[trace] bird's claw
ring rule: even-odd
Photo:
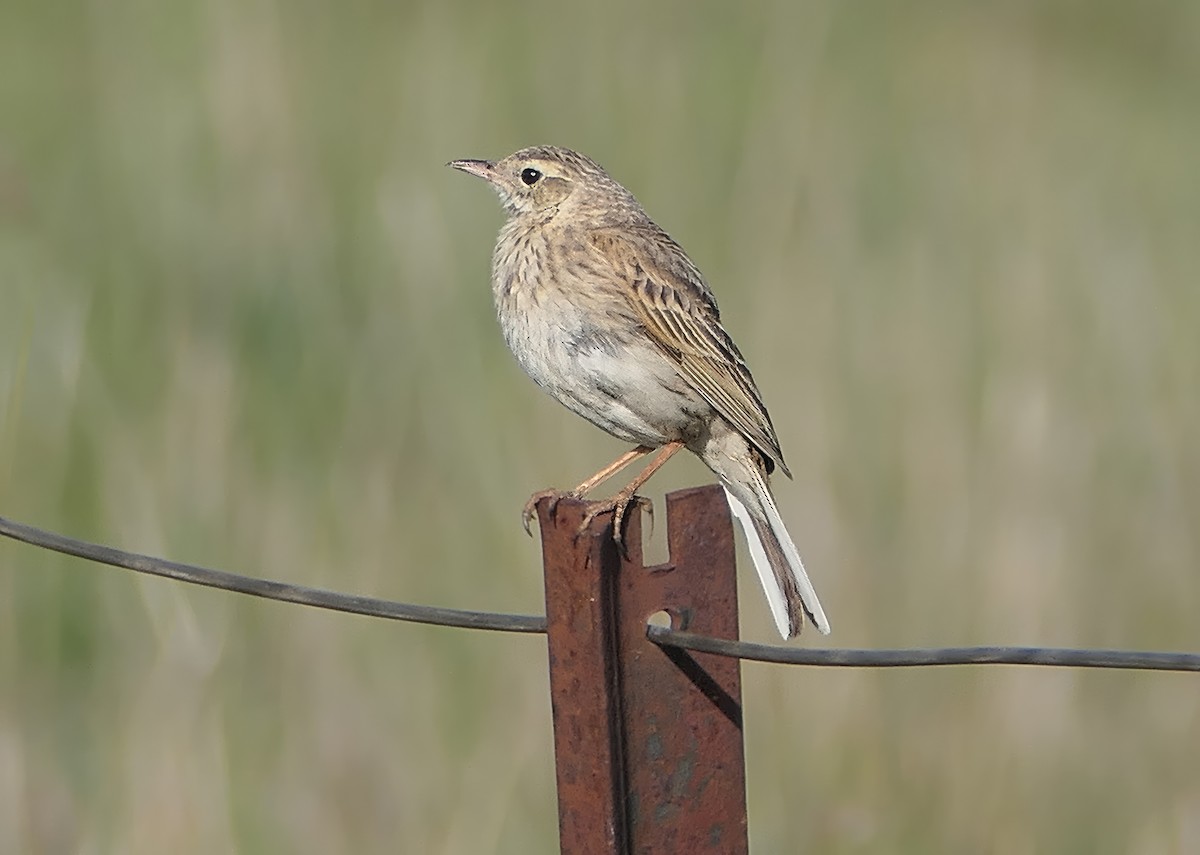
[[[624,524],[628,508],[632,505],[647,512],[651,520],[651,532],[653,525],[653,503],[643,496],[618,494],[609,499],[591,503],[584,515],[576,535],[581,535],[588,529],[595,518],[601,514],[612,511],[614,515],[613,524],[613,540],[625,559],[630,559],[627,545],[624,539]]]
[[[627,546],[624,540],[624,524],[629,506],[634,506],[646,512],[650,520],[650,532],[653,532],[654,509],[651,501],[645,497],[619,493],[608,499],[589,503],[575,536],[580,536],[585,533],[597,516],[612,511],[614,515],[613,526],[613,539],[625,558],[629,558]],[[564,498],[580,499],[576,491],[562,491],[554,489],[546,489],[534,493],[525,504],[522,513],[522,522],[526,533],[532,536],[532,520],[537,514],[537,506],[544,498],[549,500],[547,510],[552,520],[555,516],[558,505]]]
[[[554,518],[559,502],[565,498],[580,498],[574,491],[562,491],[552,488],[535,492],[524,505],[522,513],[522,521],[524,529],[528,535],[532,536],[531,522],[537,514],[537,505],[543,499],[549,499],[548,509],[551,519]]]

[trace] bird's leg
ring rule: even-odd
[[[583,482],[571,491],[572,495],[581,498],[601,484],[613,477],[634,461],[654,451],[653,447],[641,445],[627,452]]]
[[[636,496],[637,490],[660,468],[685,445],[680,441],[672,441],[662,447],[648,465],[631,481],[611,498],[591,503],[584,515],[579,531],[581,533],[588,528],[595,517],[610,510],[614,512],[614,539],[621,550],[627,555],[623,538],[623,522],[628,505],[635,504],[648,508],[652,512],[652,506],[648,500]]]
[[[542,490],[533,494],[523,508],[522,519],[526,533],[532,535],[531,522],[536,512],[536,505],[543,498],[551,499],[549,510],[552,516],[559,501],[565,497],[580,499],[593,489],[625,468],[634,461],[654,451],[652,447],[642,445],[628,451],[587,479],[572,490],[565,492],[555,489]]]

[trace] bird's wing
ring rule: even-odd
[[[625,286],[626,295],[650,335],[677,367],[682,377],[772,463],[790,477],[774,429],[760,393],[740,352],[721,324],[716,300],[699,271],[678,244],[656,226],[649,224],[636,228],[604,229],[591,232],[591,242]]]

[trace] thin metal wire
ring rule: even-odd
[[[232,591],[259,597],[343,612],[403,621],[464,628],[523,633],[546,633],[546,621],[543,616],[506,614],[460,610],[403,603],[250,577],[120,550],[67,537],[0,517],[0,534],[31,545],[104,564],[184,582]]]
[[[783,664],[842,667],[900,667],[997,664],[1200,672],[1200,654],[1111,650],[1018,647],[978,647],[911,649],[814,649],[792,648],[714,638],[651,624],[647,628],[647,637],[655,644],[742,659]]]
[[[546,633],[546,618],[536,615],[518,615],[453,609],[397,602],[256,578],[153,557],[75,539],[0,517],[0,535],[35,546],[123,569],[264,598],[354,614],[451,627],[523,633]],[[994,664],[1200,672],[1200,654],[1109,650],[1018,647],[976,647],[913,649],[812,649],[784,647],[721,639],[649,624],[646,635],[654,644],[749,660],[772,663],[832,667],[903,667]]]

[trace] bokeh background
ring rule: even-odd
[[[0,7],[0,514],[113,545],[272,578],[422,603],[529,613],[542,611],[539,546],[521,532],[517,512],[531,490],[575,483],[622,447],[541,395],[508,357],[493,318],[487,272],[501,212],[487,187],[442,165],[453,157],[498,157],[524,145],[549,141],[589,152],[632,190],[705,270],[769,403],[796,481],[777,480],[778,498],[844,647],[1000,643],[1200,650],[1200,5],[1185,2],[615,3],[354,2],[9,0]],[[0,851],[16,853],[553,853],[556,816],[544,641],[338,616],[135,576],[0,542]],[[754,852],[1179,853],[1200,851],[1200,696],[1194,676],[1006,669],[836,671],[744,667],[751,841]],[[743,636],[769,642],[774,635],[754,579],[742,573]],[[710,477],[695,460],[678,460],[652,482],[651,496]]]

